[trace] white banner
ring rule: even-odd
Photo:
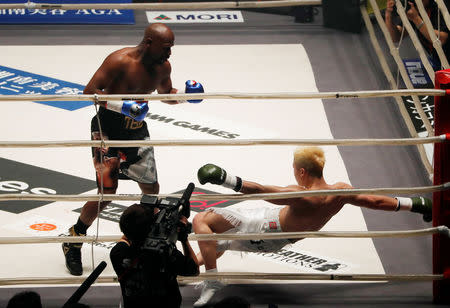
[[[231,23],[244,22],[243,16],[240,11],[147,11],[146,13],[149,23],[161,22],[162,23]]]

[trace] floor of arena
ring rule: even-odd
[[[245,22],[241,24],[170,25],[177,37],[171,58],[173,87],[181,87],[186,79],[196,79],[203,83],[207,92],[301,92],[387,89],[388,85],[366,36],[341,32],[323,27],[319,15],[314,23],[294,23],[294,17],[253,11],[243,11]],[[243,139],[274,138],[397,138],[409,136],[393,99],[350,100],[269,101],[206,101],[201,104],[173,106],[157,103],[151,105],[150,112],[154,117],[147,120],[152,139],[221,139],[193,128],[201,126],[216,129]],[[0,26],[0,35],[6,39],[0,42],[1,66],[82,85],[86,84],[107,54],[123,46],[136,45],[142,37],[142,32],[148,23],[143,12],[135,11],[136,25],[114,26]],[[219,293],[215,299],[237,294],[249,300],[253,307],[266,307],[270,303],[283,307],[306,305],[322,307],[387,305],[397,307],[416,305],[421,307],[432,306],[432,283],[355,283],[299,282],[295,283],[229,285]],[[219,147],[155,148],[162,194],[183,190],[189,181],[194,181],[199,188],[217,192],[230,192],[215,186],[200,186],[195,177],[197,168],[208,162],[218,163],[244,178],[268,184],[287,185],[294,182],[291,165],[293,147],[262,146],[258,147]],[[431,273],[431,237],[400,239],[309,239],[297,243],[287,249],[325,259],[339,267],[331,273],[363,273],[416,274]],[[329,182],[346,181],[359,188],[423,186],[431,184],[415,148],[410,146],[394,147],[325,147],[327,158],[325,177]],[[1,149],[2,181],[19,170],[36,182],[38,177],[45,177],[46,188],[59,180],[58,193],[95,193],[95,180],[88,148],[72,148],[68,149]],[[87,139],[94,108],[89,106],[71,111],[33,102],[17,102],[3,104],[3,114],[17,114],[5,117],[0,124],[4,140],[54,140]],[[59,235],[75,222],[82,204],[74,202],[56,202],[35,206],[28,204],[9,204],[0,213],[1,230],[4,236],[42,235],[41,231],[31,230],[26,227],[44,221],[57,227],[43,235]],[[68,277],[59,243],[40,245],[3,245],[1,277]],[[347,206],[323,230],[402,230],[429,227],[417,214],[374,211]],[[219,261],[219,270],[228,271],[295,272],[321,273],[307,263],[294,267],[262,255],[228,253]],[[33,289],[39,292],[46,307],[60,307],[77,286],[51,286],[0,287],[0,305],[4,305],[13,294],[24,289]],[[119,306],[120,290],[117,285],[92,286],[81,301],[95,307]],[[201,291],[192,285],[181,286],[184,307],[191,307]],[[100,222],[100,234],[119,234],[117,223],[105,216]],[[118,193],[139,193],[135,183],[121,181]],[[95,261],[108,260],[109,247],[95,246]],[[269,206],[263,200],[230,204],[231,208]],[[83,255],[85,273],[89,272],[91,248],[85,244]],[[117,210],[131,203],[115,202]],[[104,273],[113,274],[109,265]]]

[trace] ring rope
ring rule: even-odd
[[[448,29],[449,27],[450,29],[450,17],[449,12],[446,5],[443,1],[444,0],[435,0],[439,8],[440,9],[444,19],[445,23]]]
[[[399,17],[400,17],[405,28],[413,44],[419,55],[423,65],[434,86],[435,82],[435,74],[433,69],[428,59],[423,46],[420,41],[409,20],[406,14],[406,10],[401,1],[400,0],[396,0],[395,3]]]
[[[314,5],[319,6],[322,4],[322,0],[279,0],[277,1],[231,1],[219,2],[189,3],[83,3],[69,3],[65,4],[45,3],[38,3],[30,2],[26,3],[4,4],[0,4],[0,9],[59,9],[70,10],[93,9],[97,10],[104,9],[113,9],[124,10],[128,9],[137,10],[164,10],[187,9],[214,9],[237,8],[254,8],[277,7]]]
[[[249,139],[227,140],[210,140],[198,139],[166,140],[80,140],[58,141],[0,141],[0,148],[28,148],[51,147],[100,147],[104,146],[109,147],[132,147],[155,146],[243,146],[266,145],[280,145],[311,146],[315,145],[328,146],[332,145],[343,146],[382,145],[413,145],[444,142],[450,139],[450,133],[438,136],[410,138],[376,139]]]
[[[439,37],[440,36],[435,33],[434,28],[423,4],[421,0],[416,3],[416,8],[417,8],[424,23],[428,32],[429,36],[433,42],[432,43],[432,44],[438,55],[442,66],[445,70],[449,68],[449,63],[445,54],[442,47],[442,43],[439,38]]]
[[[371,20],[367,12],[367,9],[365,5],[361,5],[360,10],[364,21],[374,50],[378,58],[381,67],[384,72],[387,79],[392,89],[398,89],[398,85],[392,73],[383,51],[378,40]],[[409,132],[412,137],[419,137],[416,129],[405,105],[401,97],[394,97],[401,115]],[[420,157],[427,171],[429,176],[433,176],[433,167],[428,158],[424,145],[417,145]]]
[[[102,94],[92,95],[88,94],[72,95],[0,95],[0,101],[84,101],[89,100],[94,101],[123,100],[149,101],[160,100],[179,100],[202,99],[325,99],[348,98],[373,98],[399,96],[445,96],[448,90],[436,89],[401,89],[397,90],[382,90],[360,91],[324,92],[285,92],[263,93],[218,92],[205,93],[175,94]]]
[[[208,200],[212,201],[229,200],[267,200],[305,197],[322,196],[374,194],[374,195],[399,194],[430,193],[450,189],[450,182],[438,185],[397,188],[383,188],[361,189],[346,189],[324,190],[314,190],[290,192],[274,193],[242,194],[238,193],[234,194],[201,194],[195,195],[195,200]],[[0,201],[15,200],[50,201],[98,201],[101,196],[103,201],[140,201],[143,194],[106,194],[102,195],[96,194],[70,195],[50,195],[16,194],[0,194]],[[165,198],[169,197],[180,198],[182,194],[146,194],[149,196],[155,196],[161,198]]]
[[[228,234],[189,234],[188,239],[192,241],[223,240],[267,240],[290,239],[317,238],[395,238],[401,238],[417,236],[422,236],[434,234],[441,234],[450,237],[450,230],[446,225],[424,229],[395,231],[316,231],[294,232],[266,233],[250,233]],[[85,243],[102,242],[118,242],[122,235],[110,235],[98,236],[93,236],[49,236],[19,237],[0,237],[0,245],[5,244],[29,244],[68,243],[77,243],[81,242]]]
[[[178,283],[189,283],[200,282],[208,279],[225,280],[246,280],[250,281],[255,280],[327,280],[350,281],[427,281],[448,279],[442,274],[330,274],[284,273],[238,272],[222,272],[218,273],[202,273],[198,276],[189,277],[177,276]],[[87,277],[24,277],[22,278],[12,278],[0,279],[0,286],[34,284],[81,284]],[[94,283],[118,283],[118,276],[106,275],[98,278]]]
[[[380,10],[376,1],[374,0],[369,0],[374,12],[378,24],[381,29],[384,36],[389,49],[397,65],[400,74],[401,74],[403,81],[407,88],[412,89],[414,88],[399,52],[395,46],[389,31],[385,23],[384,19],[381,15]],[[414,106],[424,125],[429,136],[434,135],[434,130],[432,126],[430,121],[424,111],[418,95],[412,95]]]

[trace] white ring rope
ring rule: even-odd
[[[435,0],[435,1],[440,9],[444,19],[446,25],[449,30],[450,28],[450,17],[449,12],[446,6],[446,5],[443,0]]]
[[[442,280],[446,279],[443,274],[318,274],[296,273],[272,273],[250,272],[223,272],[219,273],[202,273],[198,276],[190,277],[177,276],[178,283],[189,283],[200,282],[208,279],[223,280],[245,280],[249,281],[256,280],[326,280],[349,281],[423,281]],[[81,284],[87,278],[82,276],[78,277],[34,277],[12,278],[0,279],[0,286],[38,284]],[[98,278],[95,283],[118,283],[118,276],[105,275]]]
[[[0,4],[0,9],[52,9],[75,10],[89,9],[100,10],[111,10],[115,9],[122,10],[130,9],[135,10],[165,10],[188,9],[214,9],[237,8],[255,8],[276,7],[313,5],[320,6],[323,2],[320,0],[278,0],[274,1],[235,1],[213,2],[207,2],[197,3],[193,2],[187,3],[69,3],[65,4],[45,3],[33,3],[35,2],[22,3]]]
[[[425,25],[432,43],[432,44],[438,55],[442,66],[445,70],[449,68],[449,63],[445,54],[442,47],[442,43],[439,37],[435,32],[434,28],[426,10],[422,2],[423,1],[417,1],[416,6]],[[438,15],[439,17],[439,13],[438,11]]]
[[[392,89],[398,89],[398,86],[391,71],[380,45],[376,36],[375,31],[370,18],[367,12],[367,7],[361,4],[360,10],[367,29],[372,44],[379,61],[381,67],[384,72],[387,79]],[[417,131],[405,105],[401,97],[396,96],[394,98],[397,104],[397,106],[404,121],[411,136],[412,137],[418,137]],[[429,176],[433,176],[433,167],[428,158],[424,145],[417,145],[420,157],[427,171]]]
[[[412,145],[445,142],[450,139],[450,134],[444,134],[439,136],[429,137],[386,139],[249,139],[227,140],[209,140],[199,139],[167,140],[82,140],[60,141],[0,141],[0,148],[22,148],[63,147],[99,147],[103,146],[110,147],[132,147],[155,146],[245,146],[268,145],[284,145],[307,146],[312,146],[316,145],[327,146],[335,145],[340,146],[382,145]]]
[[[148,101],[161,100],[179,100],[202,99],[325,99],[348,98],[371,98],[401,96],[445,96],[448,91],[439,89],[400,89],[398,90],[379,90],[357,91],[323,92],[285,92],[263,93],[222,92],[178,94],[104,94],[90,95],[86,94],[74,95],[0,95],[0,101],[84,101],[88,100],[95,101],[122,100]]]
[[[393,231],[317,231],[295,232],[265,233],[250,233],[228,234],[189,234],[188,239],[192,241],[227,240],[267,240],[290,239],[317,238],[400,238],[440,234],[450,237],[450,229],[443,225],[437,227],[413,230]],[[0,237],[0,245],[5,244],[34,244],[63,243],[77,243],[81,242],[85,243],[102,242],[118,242],[122,235],[104,235],[102,236],[45,236],[23,237]]]
[[[423,65],[429,77],[432,81],[433,85],[435,84],[435,73],[426,54],[425,53],[423,45],[420,43],[419,39],[408,18],[406,14],[406,11],[402,4],[401,0],[396,0],[395,4],[397,9],[397,12],[401,19],[404,26],[407,31],[412,42],[415,48],[418,52]]]
[[[217,200],[267,200],[293,198],[334,195],[351,195],[372,194],[376,195],[399,194],[428,193],[450,189],[450,182],[442,184],[431,186],[410,187],[402,188],[383,188],[361,189],[347,189],[325,190],[313,190],[293,192],[273,193],[243,194],[199,194],[194,196],[192,200],[208,200],[212,201]],[[16,194],[0,194],[0,201],[15,200],[53,201],[98,201],[100,197],[104,201],[140,201],[143,196],[139,194],[105,194],[101,195],[97,194],[69,195],[50,195]],[[148,194],[149,196],[166,197],[171,197],[180,198],[182,194],[162,194],[156,195],[152,194]]]
[[[374,12],[377,21],[381,29],[387,43],[390,51],[397,65],[401,75],[404,83],[409,89],[413,89],[414,87],[410,79],[398,49],[394,45],[392,38],[383,18],[381,15],[380,10],[376,1],[374,0],[369,0]],[[421,119],[424,124],[428,134],[430,136],[434,135],[434,130],[429,120],[422,107],[422,105],[417,95],[422,95],[418,94],[416,95],[412,95],[413,102],[417,112]]]

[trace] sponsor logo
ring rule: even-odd
[[[36,224],[30,225],[30,229],[37,231],[52,231],[56,229],[57,227],[56,225],[47,223],[38,223]]]
[[[120,217],[123,212],[127,207],[128,206],[125,206],[113,203],[109,203],[101,212],[100,211],[99,218],[107,220],[118,223],[120,221]],[[77,209],[73,210],[74,212],[81,213],[81,211],[82,207]]]
[[[216,136],[227,139],[233,139],[241,135],[229,132],[215,128],[212,128],[205,126],[189,122],[190,121],[176,120],[176,119],[153,113],[147,113],[147,119],[161,122],[169,124],[169,123],[175,126],[200,132],[211,135]]]
[[[9,223],[2,225],[2,228],[15,232],[23,233],[28,234],[34,236],[49,236],[58,235],[61,231],[61,227],[58,222],[54,219],[40,215],[35,215],[27,212],[27,215],[19,216],[13,220]]]
[[[217,192],[212,191],[196,187],[190,199],[190,206],[191,210],[197,212],[201,212],[208,209],[213,207],[220,208],[224,208],[237,203],[242,202],[239,200],[212,200],[214,201],[206,200],[195,200],[195,196],[197,195],[208,194],[217,194]],[[177,193],[183,193],[183,190],[179,191],[175,192]]]
[[[434,88],[433,84],[426,71],[420,59],[403,59],[410,80],[414,87],[415,88]],[[410,117],[418,133],[425,132],[426,130],[425,126],[418,113],[417,109],[414,104],[412,97],[405,97],[404,95],[403,99],[405,106],[407,109]],[[434,127],[434,97],[430,96],[419,96],[419,99],[425,114],[433,127]],[[429,145],[425,145],[426,147]]]
[[[44,76],[24,71],[11,68],[4,66],[0,66],[0,95],[16,95],[20,94],[25,95],[55,95],[77,95],[83,93],[84,86],[82,85],[69,82]],[[89,101],[42,101],[37,103],[43,104],[71,111],[83,108],[93,103]]]
[[[149,23],[152,23],[156,21],[170,23],[241,23],[245,21],[240,11],[166,11],[147,11],[146,13]]]
[[[162,14],[158,16],[153,19],[160,21],[164,20],[168,21],[166,20],[171,20],[171,18],[163,14]]]
[[[273,222],[269,222],[269,228],[272,229],[277,229],[277,222],[271,221]]]
[[[282,249],[276,252],[264,252],[250,253],[250,254],[261,258],[268,259],[276,263],[290,266],[299,269],[308,269],[319,272],[332,272],[340,270],[349,266],[349,265],[337,260],[326,257],[315,255],[311,253],[302,251],[295,251],[287,249]]]
[[[420,59],[403,59],[405,66],[409,76],[410,80],[415,88],[421,88],[426,87],[430,84],[432,83],[432,82],[427,73]]]
[[[197,212],[201,212],[209,208],[213,207],[217,207],[224,208],[242,201],[236,200],[216,200],[212,201],[204,200],[195,200],[195,195],[208,194],[216,194],[217,192],[207,190],[199,188],[195,188],[193,193],[190,199],[190,207],[192,211]],[[128,206],[125,206],[113,203],[110,203],[100,212],[99,217],[100,218],[114,222],[120,222],[120,217],[123,212]],[[173,193],[174,194],[182,194],[185,190],[180,190]],[[78,209],[73,210],[74,212],[81,213],[81,208],[76,208]]]
[[[31,23],[62,24],[89,24],[93,23],[98,24],[134,24],[134,14],[132,10],[104,9],[92,9],[66,10],[62,9],[61,3],[71,3],[74,1],[66,0],[47,0],[43,1],[38,0],[37,2],[45,2],[50,4],[44,6],[44,9],[0,9],[0,23],[5,24],[27,24]],[[82,0],[77,3],[131,3],[132,0]],[[16,3],[22,1],[12,0],[3,0],[2,3]]]
[[[91,243],[88,243],[88,245],[93,245],[94,247],[101,248],[105,249],[110,250],[116,245],[116,242],[95,242]],[[56,236],[60,237],[66,237],[69,235],[66,233],[61,233]],[[120,235],[117,236],[120,237]]]
[[[79,194],[94,189],[96,186],[95,181],[85,179],[42,168],[2,158],[0,158],[0,194],[12,194],[16,193],[25,194]],[[0,210],[17,214],[46,205],[54,201],[34,201],[12,200],[10,201],[0,201]]]
[[[409,114],[416,129],[419,133],[427,131],[426,130],[425,126],[419,114],[412,98],[408,97],[403,97],[404,102]],[[433,127],[434,127],[434,97],[430,96],[422,96],[419,97],[422,108],[425,114]]]

